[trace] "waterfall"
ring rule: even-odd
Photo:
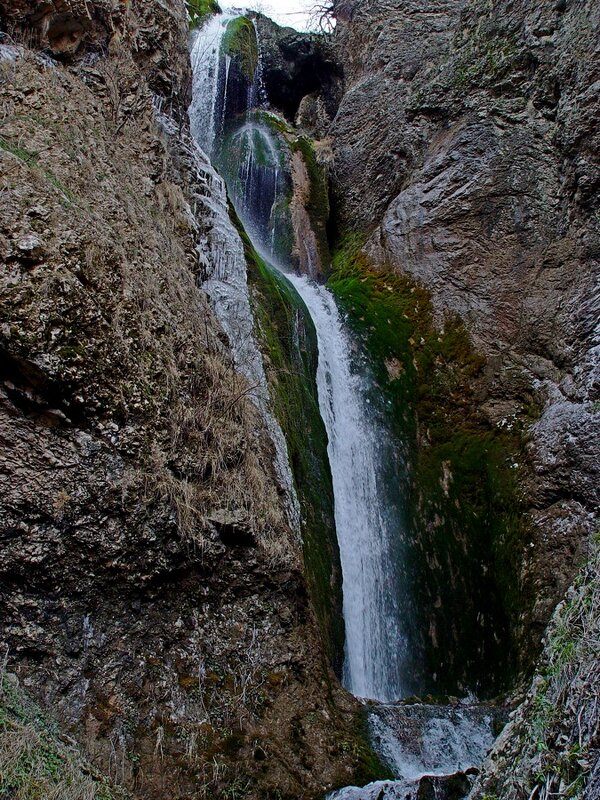
[[[226,62],[226,75],[221,74],[221,44],[229,23],[235,16],[218,14],[210,17],[203,27],[195,32],[191,52],[192,76],[192,101],[189,111],[191,129],[193,137],[206,153],[211,154],[218,131],[217,122],[223,127],[229,62]]]
[[[230,17],[214,16],[197,35],[193,43],[194,89],[190,115],[194,135],[215,153],[225,172],[230,193],[240,219],[262,257],[287,278],[306,304],[317,331],[319,355],[317,382],[320,409],[328,436],[328,452],[333,482],[335,519],[342,569],[343,609],[346,633],[343,682],[355,696],[383,701],[397,700],[408,692],[402,669],[406,653],[402,624],[402,591],[399,546],[402,537],[400,508],[388,495],[389,462],[395,458],[389,443],[391,435],[368,397],[373,385],[366,367],[353,357],[354,347],[331,292],[305,277],[294,274],[290,266],[272,261],[274,208],[281,197],[280,172],[283,160],[280,152],[281,144],[265,122],[247,112],[233,132],[228,132],[224,146],[214,125],[221,120],[218,112],[229,64],[218,51]],[[260,101],[260,81],[255,77],[252,101]]]
[[[380,702],[368,712],[371,740],[398,780],[380,781],[363,788],[348,787],[330,795],[338,800],[413,797],[422,775],[443,775],[478,764],[492,740],[491,716],[452,707],[393,704],[410,693],[411,683],[405,616],[408,603],[406,580],[403,571],[406,536],[400,502],[401,462],[377,387],[362,351],[328,289],[292,269],[291,259],[274,258],[277,210],[287,204],[289,185],[284,178],[287,157],[281,155],[289,141],[269,125],[263,109],[246,108],[233,125],[225,117],[227,84],[230,64],[218,51],[229,18],[216,16],[196,36],[192,56],[194,67],[194,99],[190,113],[194,135],[212,154],[226,178],[229,195],[253,245],[269,267],[283,276],[301,297],[313,321],[318,343],[317,383],[319,406],[328,437],[328,454],[333,482],[335,522],[341,561],[345,639],[343,683],[355,696]],[[247,103],[261,103],[260,60]],[[404,741],[401,731],[409,720],[419,719],[420,735]]]
[[[397,554],[398,521],[385,506],[388,493],[382,456],[390,456],[386,442],[389,432],[375,417],[367,396],[368,373],[354,371],[351,363],[352,343],[334,299],[328,290],[304,277],[287,273],[287,277],[303,299],[312,317],[318,336],[319,358],[317,378],[320,408],[329,439],[328,448],[334,490],[335,520],[341,558],[343,581],[343,608],[346,632],[344,668],[344,685],[357,696],[385,701],[396,700],[404,695],[402,668],[405,646],[401,623],[400,602],[402,591],[398,566],[395,562]]]
[[[191,210],[192,217],[200,220],[198,239],[198,256],[205,275],[203,285],[216,315],[229,340],[236,367],[248,380],[252,399],[260,411],[274,446],[274,469],[285,496],[289,522],[295,532],[299,532],[300,512],[288,458],[285,437],[269,406],[269,393],[261,354],[254,336],[254,322],[248,290],[244,245],[230,218],[225,183],[210,162],[204,149],[212,149],[217,131],[214,124],[222,118],[217,111],[219,105],[218,88],[226,89],[226,83],[220,80],[221,65],[220,45],[228,23],[232,17],[219,15],[214,17],[196,34],[192,48],[193,86],[192,101],[189,112],[192,141],[186,142],[188,160],[195,175],[195,208]],[[157,119],[167,134],[173,135],[175,131],[171,121],[156,108]],[[227,73],[230,63],[223,59]]]

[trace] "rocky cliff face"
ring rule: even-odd
[[[247,380],[235,369],[228,340],[210,308],[202,283],[211,267],[209,241],[220,233],[201,203],[212,191],[205,160],[189,145],[185,112],[189,83],[186,12],[180,2],[73,3],[1,4],[3,39],[0,47],[2,184],[0,234],[4,264],[1,279],[0,503],[2,639],[18,677],[84,746],[94,763],[140,798],[169,798],[245,792],[245,796],[313,796],[334,783],[347,781],[359,759],[353,731],[354,706],[331,682],[305,588],[297,540],[289,525],[284,495],[273,466],[273,446]]]
[[[339,0],[335,5],[338,23],[336,40],[347,83],[340,107],[329,132],[335,156],[331,171],[338,230],[358,230],[366,242],[361,255],[372,264],[413,280],[430,294],[439,331],[458,313],[486,364],[472,379],[473,402],[491,430],[520,429],[523,445],[517,464],[521,497],[529,523],[518,553],[521,612],[515,620],[521,654],[535,652],[552,610],[573,579],[597,527],[600,425],[599,317],[600,219],[597,188],[600,180],[598,83],[600,14],[596,3],[577,0],[562,2],[411,2],[407,0]],[[428,448],[428,436],[421,437],[421,447]]]
[[[597,156],[598,9],[586,2],[495,5],[483,3],[411,3],[400,0],[392,2],[339,3],[338,41],[346,77],[346,92],[330,132],[336,157],[332,172],[339,223],[370,233],[365,250],[374,261],[411,276],[430,291],[439,320],[449,313],[458,313],[466,323],[476,348],[488,358],[479,397],[492,426],[514,424],[534,401],[540,416],[528,429],[529,474],[525,491],[533,524],[523,566],[522,581],[536,596],[526,636],[538,637],[551,609],[568,585],[591,529],[598,500],[598,315],[600,304],[597,281],[600,241],[597,194],[600,171]]]

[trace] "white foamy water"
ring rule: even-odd
[[[427,776],[439,778],[479,767],[493,743],[494,738],[491,715],[480,708],[467,706],[454,708],[417,705],[413,706],[383,706],[369,714],[369,727],[372,741],[377,751],[395,775],[395,780],[377,781],[362,787],[347,787],[328,794],[328,800],[377,800],[382,799],[415,800],[421,778]]]
[[[328,451],[333,481],[336,525],[343,576],[343,610],[346,630],[344,684],[354,695],[385,701],[403,697],[401,668],[404,648],[400,608],[401,587],[393,555],[396,520],[391,520],[384,507],[386,492],[383,483],[381,458],[386,449],[380,447],[385,431],[380,428],[368,403],[363,377],[353,373],[351,362],[352,345],[332,294],[325,288],[303,277],[288,274],[287,277],[307,305],[317,331],[319,354],[317,379],[320,409],[328,435]]]

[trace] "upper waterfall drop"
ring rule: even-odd
[[[225,105],[221,92],[226,92],[228,68],[222,75],[221,66],[221,45],[229,23],[236,15],[228,14],[217,14],[210,17],[206,23],[195,33],[191,53],[192,77],[192,102],[189,110],[190,124],[193,137],[209,156],[211,155],[218,130],[222,130]]]
[[[211,257],[202,264],[206,271],[203,287],[224,331],[227,335],[237,370],[248,379],[250,388],[249,395],[260,411],[274,446],[273,464],[281,487],[285,495],[290,526],[298,535],[300,528],[300,511],[289,462],[285,437],[269,406],[269,395],[262,357],[254,335],[254,320],[250,302],[243,242],[230,217],[225,183],[210,162],[209,157],[222,116],[218,110],[224,98],[219,98],[219,87],[225,92],[226,84],[221,77],[221,68],[225,62],[226,72],[229,66],[221,56],[221,44],[228,25],[234,15],[215,15],[196,34],[192,49],[193,88],[191,105],[188,110],[192,135],[190,143],[190,155],[196,174],[196,209],[202,208],[207,224],[199,254],[208,251]],[[171,122],[159,114],[160,122],[168,129]]]

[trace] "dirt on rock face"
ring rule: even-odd
[[[338,2],[337,46],[346,79],[346,91],[329,133],[334,153],[331,175],[339,226],[368,234],[365,250],[374,262],[409,275],[429,290],[439,319],[457,313],[465,321],[477,349],[488,359],[484,377],[477,392],[491,425],[513,425],[536,409],[528,424],[527,477],[523,486],[532,521],[531,538],[523,555],[522,588],[535,602],[521,622],[524,649],[539,640],[552,608],[567,588],[585,551],[598,505],[600,420],[599,398],[600,230],[597,189],[600,178],[597,99],[599,10],[594,2],[553,3],[415,2],[408,0]]]
[[[20,3],[1,6],[11,31],[0,52],[1,108],[0,249],[4,261],[0,281],[0,597],[3,645],[20,680],[86,748],[94,763],[141,798],[216,796],[233,786],[250,798],[279,788],[282,796],[317,796],[334,783],[350,780],[357,758],[352,742],[355,704],[331,681],[306,593],[299,552],[273,468],[273,445],[201,287],[202,242],[208,231],[193,205],[193,169],[183,140],[160,129],[154,108],[159,105],[186,134],[185,101],[190,83],[184,3],[72,3],[48,6]],[[84,34],[68,53],[50,33],[73,25],[85,15]]]

